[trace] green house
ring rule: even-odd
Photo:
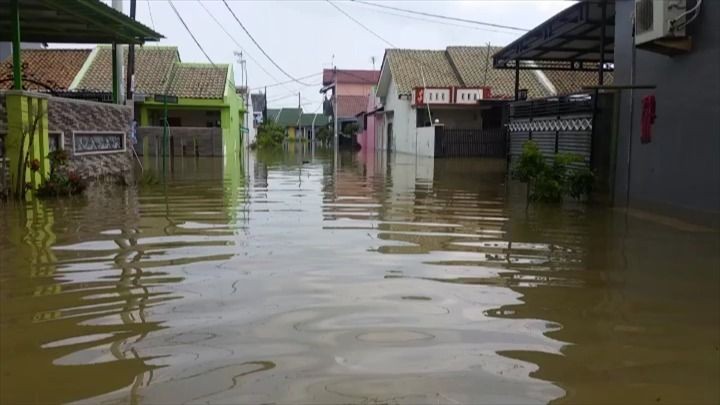
[[[220,131],[222,135],[223,154],[230,152],[239,153],[241,146],[241,129],[245,112],[243,98],[236,93],[232,66],[228,64],[188,63],[181,62],[177,47],[171,46],[143,46],[135,49],[135,119],[142,133],[143,128],[162,127],[165,116],[165,105],[163,101],[168,95],[167,117],[171,132],[182,133],[175,128],[183,128],[196,134],[196,138],[202,140],[204,135]],[[70,90],[83,91],[111,91],[112,85],[111,69],[112,61],[112,52],[110,46],[98,46],[92,52],[70,86]],[[125,62],[127,57],[127,48],[124,52]]]

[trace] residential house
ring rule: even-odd
[[[701,7],[687,17],[693,19],[686,27],[686,39],[691,38],[692,46],[686,51],[668,55],[634,47],[632,25],[634,10],[634,3],[616,2],[614,25],[609,23],[607,29],[615,31],[614,51],[616,84],[624,85],[652,84],[657,87],[651,91],[620,91],[615,196],[618,202],[639,207],[653,206],[660,211],[681,211],[705,223],[709,218],[716,227],[720,225],[720,76],[718,70],[720,44],[720,1],[693,2],[688,1],[688,10],[695,4]],[[650,142],[641,141],[643,111],[642,98],[653,95],[655,101],[654,120]]]
[[[303,113],[301,116],[298,131],[298,138],[305,141],[314,141],[318,130],[323,127],[327,127],[329,123],[328,117],[323,114],[317,113]]]
[[[21,53],[21,60],[24,86],[25,90],[54,93],[67,91],[75,78],[80,71],[92,49],[23,49]],[[12,63],[11,56],[7,56],[0,64],[0,89],[7,90],[12,88]]]
[[[0,184],[28,184],[36,188],[49,178],[50,169],[49,152],[59,148],[66,150],[70,169],[87,178],[106,176],[132,175],[132,158],[128,134],[132,133],[132,108],[124,105],[74,99],[56,94],[68,90],[84,65],[84,51],[68,51],[43,53],[39,50],[30,50],[22,46],[14,46],[19,65],[13,65],[12,74],[5,70],[3,77],[13,76],[12,90],[0,90],[0,162],[8,167],[9,183],[5,183],[6,178],[0,179]],[[43,2],[14,2],[22,19],[11,19],[6,12],[2,17],[3,27],[10,27],[21,38],[41,43],[49,42],[76,43],[125,43],[140,44],[161,39],[162,35],[117,11],[100,1],[65,0],[51,4]],[[39,163],[38,170],[25,171],[16,163],[26,157]],[[21,141],[27,128],[33,128],[33,147],[26,151]],[[78,14],[94,24],[77,24]],[[108,68],[108,75],[112,76],[113,68]]]
[[[244,149],[250,147],[255,141],[257,133],[257,125],[255,121],[255,112],[254,105],[251,101],[251,94],[249,94],[247,87],[241,86],[236,86],[236,93],[240,95],[245,105],[245,112],[243,118],[243,124],[241,129],[243,145]]]
[[[495,55],[495,64],[500,67],[507,64],[511,72],[518,60],[520,69],[552,64],[556,68],[589,71],[597,77],[598,93],[587,91],[585,96],[596,98],[599,108],[586,114],[593,125],[588,130],[592,167],[607,187],[608,197],[614,204],[683,218],[717,227],[720,223],[720,96],[720,77],[717,66],[720,53],[720,2],[689,0],[685,2],[652,1],[634,2],[617,1],[576,3],[529,31]],[[525,121],[511,127],[512,135],[517,133],[526,139],[529,131],[534,141],[539,130]],[[576,112],[573,117],[539,117],[532,120],[547,126],[557,126],[558,121],[567,125],[577,118]],[[600,67],[613,70],[613,85],[600,81]],[[639,33],[644,27],[655,27],[659,21],[661,30]],[[636,19],[655,16],[656,20],[636,23]],[[647,12],[636,15],[636,5]],[[558,40],[561,35],[572,40]]]
[[[253,119],[255,127],[256,127],[263,122],[263,114],[265,110],[266,104],[266,95],[262,93],[251,94],[251,99]]]
[[[300,126],[300,121],[302,114],[302,108],[281,108],[279,109],[268,109],[268,119],[273,120],[278,125],[284,128],[286,136],[289,141],[296,141],[298,134],[298,130]]]
[[[332,95],[330,99],[326,100],[326,106],[325,111],[326,115],[333,117],[334,113],[333,108],[337,105],[337,110],[338,128],[342,131],[345,126],[351,123],[357,123],[358,119],[357,115],[365,110],[367,102],[367,97],[375,84],[376,86],[381,71],[375,70],[328,69],[323,69],[323,86],[321,93],[326,94],[332,89]]]
[[[379,99],[376,95],[377,87],[374,85],[367,98],[367,104],[365,110],[358,114],[360,130],[357,137],[357,141],[360,146],[362,151],[366,153],[374,153],[376,146],[376,134],[382,131],[383,123],[383,107]]]
[[[243,116],[245,108],[241,96],[236,93],[232,66],[227,64],[187,63],[181,62],[177,47],[169,46],[146,46],[135,48],[135,119],[139,124],[138,138],[151,137],[156,139],[162,132],[166,108],[168,122],[173,138],[178,140],[172,149],[182,154],[223,155],[229,153],[239,153]],[[91,53],[70,86],[71,91],[83,91],[110,92],[112,84],[111,70],[112,56],[111,46],[98,46]],[[138,150],[141,154],[147,145],[141,145]],[[124,60],[127,60],[127,48],[124,48]],[[167,108],[164,101],[166,95],[168,100]]]
[[[452,46],[442,50],[387,49],[385,54],[376,93],[382,105],[382,126],[375,131],[375,148],[425,156],[436,156],[435,134],[439,126],[446,136],[468,137],[493,143],[481,145],[477,148],[478,154],[504,155],[503,109],[507,102],[515,97],[515,72],[493,68],[492,55],[501,48],[489,46]],[[521,71],[519,84],[530,99],[558,95],[557,86],[541,71]],[[580,87],[582,82],[581,78],[573,81]],[[465,150],[458,150],[458,154],[465,154]]]

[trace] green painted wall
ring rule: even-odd
[[[220,110],[221,114],[221,126],[223,137],[224,153],[226,156],[230,154],[239,155],[242,148],[241,131],[241,127],[244,121],[244,117],[245,111],[243,98],[236,93],[233,76],[232,67],[229,67],[226,82],[226,87],[223,99],[179,98],[177,104],[168,105],[172,110],[185,109],[206,110],[211,108]],[[147,100],[140,104],[140,126],[146,126],[150,125],[150,110],[163,110],[163,104],[152,100]]]

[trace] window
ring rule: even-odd
[[[125,133],[121,132],[73,132],[73,146],[75,154],[89,154],[112,153],[125,151]]]

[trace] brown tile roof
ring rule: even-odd
[[[515,74],[514,70],[500,69],[493,69],[492,55],[503,48],[500,47],[491,47],[456,46],[447,48],[446,53],[458,72],[461,80],[466,87],[487,86],[491,88],[491,94],[493,98],[509,98],[514,97],[514,88]],[[538,78],[536,72],[524,70],[520,72],[520,89],[528,89],[528,98],[538,98],[552,95]]]
[[[336,69],[338,83],[355,84],[377,84],[380,74],[380,70],[362,70],[340,69]],[[335,79],[335,71],[332,69],[323,69],[323,87],[334,83]]]
[[[563,95],[570,94],[582,91],[582,87],[592,85],[597,85],[598,81],[598,74],[594,72],[579,71],[575,72],[567,71],[543,71],[547,78],[551,81],[555,88],[558,95]],[[614,76],[612,72],[606,72],[604,75],[604,81],[605,85],[613,84]]]
[[[354,117],[358,114],[362,112],[366,109],[368,102],[368,96],[359,96],[339,95],[337,102],[338,106],[337,107],[338,111],[337,114],[339,118],[347,118]]]
[[[447,56],[445,51],[434,50],[388,49],[385,57],[389,64],[390,70],[400,93],[410,93],[414,87],[420,87],[424,85],[430,87],[438,87],[461,86],[462,84],[459,80],[457,75]]]
[[[44,83],[54,90],[66,90],[70,85],[82,67],[91,51],[90,49],[24,49],[21,53],[21,61],[24,67],[23,74],[26,78]],[[0,89],[10,89],[14,83],[10,80],[3,80],[12,78],[12,60],[10,56],[0,64]],[[29,90],[47,90],[47,88],[27,81],[23,85]]]
[[[432,87],[469,86],[489,86],[493,98],[514,98],[514,89],[515,71],[510,69],[492,69],[492,55],[503,48],[482,46],[451,46],[444,50],[425,50],[387,49],[385,57],[400,93],[408,93],[415,87],[427,86]],[[543,73],[559,94],[566,94],[579,91],[585,86],[596,84],[596,74],[588,72],[533,71],[524,69],[520,74],[520,89],[528,89],[528,98],[536,98],[552,96],[551,89],[543,83],[541,77]],[[606,80],[612,80],[612,74],[606,74]]]
[[[225,92],[226,82],[229,66],[223,65],[176,63],[173,68],[171,76],[170,86],[168,88],[167,93],[174,96],[192,98],[223,98]]]
[[[135,48],[136,62],[135,71],[136,89],[137,93],[154,94],[163,93],[172,68],[179,59],[177,47],[157,46],[145,46]],[[96,53],[87,70],[76,87],[79,90],[105,91],[110,92],[112,88],[112,51],[110,46],[97,46]],[[127,47],[124,47],[123,62],[126,66],[127,60]],[[123,77],[123,86],[126,81]]]

